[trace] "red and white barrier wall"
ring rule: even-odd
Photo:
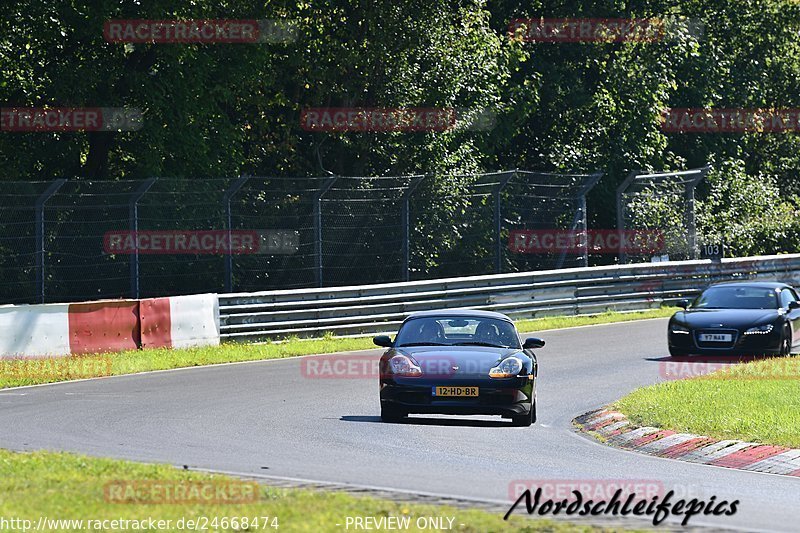
[[[220,344],[218,297],[213,294],[138,300],[109,300],[83,303],[9,306],[0,306],[0,357],[35,357],[62,356],[123,351],[141,348],[207,346]]]
[[[141,343],[143,348],[164,347],[182,348],[196,346],[218,345],[220,341],[219,314],[219,305],[217,296],[213,294],[198,295],[141,300],[140,305]]]

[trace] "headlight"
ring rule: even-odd
[[[683,326],[677,325],[672,325],[670,329],[672,333],[679,334],[688,334],[690,333],[689,329]]]
[[[744,332],[745,335],[762,334],[767,334],[773,331],[774,327],[772,324],[767,324],[761,326],[750,328]]]
[[[510,357],[505,359],[497,366],[490,369],[489,374],[490,378],[508,378],[517,376],[521,371],[523,367],[523,363],[518,357]]]
[[[390,359],[389,364],[392,374],[405,377],[419,377],[423,374],[421,368],[413,361],[409,357],[402,355],[396,355]]]

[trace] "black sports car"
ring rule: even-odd
[[[669,351],[672,356],[698,355],[790,355],[800,339],[800,302],[797,294],[791,286],[782,283],[764,282],[736,282],[716,284],[706,289],[690,304],[685,299],[678,304],[686,310],[675,313],[670,320],[668,327],[668,337]]]
[[[522,345],[513,322],[504,315],[490,311],[456,311],[424,312],[412,314],[402,324],[394,342],[387,335],[373,338],[376,345],[389,348],[380,359],[380,389],[381,417],[383,421],[398,422],[410,413],[470,415],[477,414],[499,415],[511,419],[515,426],[529,426],[536,421],[536,378],[538,370],[536,355],[530,350],[544,346],[544,340],[529,337]]]

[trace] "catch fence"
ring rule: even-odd
[[[0,303],[68,302],[102,298],[167,296],[208,292],[240,292],[409,281],[447,277],[588,266],[586,196],[603,174],[557,174],[515,170],[471,175],[273,177],[249,176],[215,179],[162,178],[97,181],[79,179],[29,182],[4,181],[0,199]],[[574,247],[532,246],[529,236],[551,233],[577,234]]]

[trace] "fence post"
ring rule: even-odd
[[[228,235],[228,252],[225,256],[225,271],[224,288],[226,293],[233,293],[233,260],[231,243],[232,241],[232,213],[231,202],[233,198],[251,177],[247,175],[243,175],[238,178],[234,182],[225,192],[223,198],[225,205],[225,222]]]
[[[132,299],[138,299],[140,295],[139,257],[138,236],[139,227],[138,212],[138,204],[141,199],[149,190],[158,178],[150,178],[144,182],[133,192],[129,202],[129,227],[133,234],[135,246],[134,247],[133,256],[130,261],[130,295]]]
[[[500,196],[503,190],[510,181],[512,179],[517,176],[517,169],[500,176],[500,181],[495,187],[493,194],[495,202],[494,211],[495,254],[495,273],[502,273],[502,264],[503,244],[501,240],[502,221],[501,216],[501,200]]]
[[[698,255],[696,228],[695,197],[695,189],[699,182],[703,180],[710,170],[710,164],[699,169],[699,173],[697,177],[686,183],[686,198],[687,202],[686,211],[688,242],[690,250],[690,259],[697,259]]]
[[[405,282],[410,280],[410,198],[422,182],[427,177],[424,175],[417,177],[413,177],[411,182],[403,195],[402,202],[401,222],[402,226],[402,253],[403,257],[402,270],[403,268],[402,278]]]
[[[588,224],[587,201],[586,197],[590,190],[597,184],[604,174],[603,172],[597,172],[590,175],[589,179],[585,185],[581,190],[579,194],[579,209],[581,214],[581,218],[580,222],[582,226],[584,244],[583,267],[588,267],[588,257],[589,253],[588,236]]]
[[[625,221],[624,217],[625,211],[625,206],[623,205],[622,196],[626,190],[638,175],[637,171],[632,171],[617,189],[616,194],[617,225],[620,248],[618,256],[619,258],[619,264],[626,264],[627,260],[627,254],[622,245],[624,241],[625,225]]]
[[[47,201],[66,183],[67,179],[59,179],[52,183],[37,199],[35,205],[36,237],[36,272],[39,291],[39,303],[45,303],[45,273],[44,269],[45,263],[45,252],[44,233],[45,229],[44,208]]]
[[[332,176],[327,178],[320,188],[314,200],[314,239],[315,250],[317,287],[323,287],[323,271],[322,238],[322,198],[331,188],[338,178],[337,176]]]

